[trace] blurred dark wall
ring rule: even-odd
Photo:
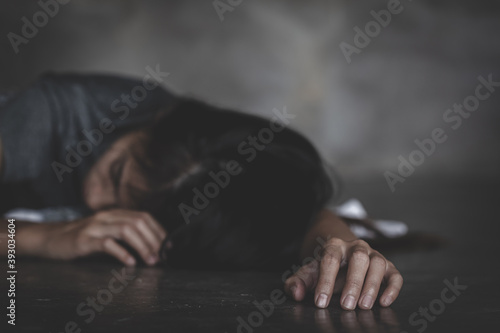
[[[355,26],[362,27],[374,18],[370,12],[386,9],[389,1],[284,1],[242,0],[241,4],[224,13],[224,20],[220,19],[212,1],[193,1],[73,0],[59,9],[27,44],[19,45],[19,53],[15,53],[8,38],[10,31],[20,35],[24,16],[31,20],[41,8],[37,1],[0,1],[1,65],[0,88],[23,87],[44,71],[108,72],[144,76],[146,66],[160,65],[161,69],[170,73],[166,84],[170,89],[199,97],[214,103],[268,116],[274,107],[298,115],[292,124],[318,144],[328,161],[332,162],[346,178],[382,177],[385,170],[397,172],[398,156],[408,157],[416,147],[414,140],[429,138],[434,129],[443,128],[449,138],[414,172],[422,175],[491,179],[500,177],[500,87],[455,131],[442,119],[445,111],[474,93],[480,76],[500,81],[500,9],[491,1],[401,1],[402,13],[392,15],[391,22],[374,37],[369,44],[347,62],[340,48],[342,42],[353,44]]]

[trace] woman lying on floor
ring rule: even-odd
[[[387,307],[396,299],[402,286],[402,278],[394,265],[363,241],[357,239],[343,221],[324,208],[334,191],[317,151],[304,137],[287,127],[295,117],[285,110],[274,110],[270,120],[216,108],[194,100],[171,95],[149,77],[139,81],[103,76],[47,75],[27,89],[5,98],[0,107],[0,217],[15,208],[43,209],[50,207],[68,207],[81,216],[54,223],[35,223],[16,221],[16,255],[68,260],[97,253],[107,253],[127,265],[136,265],[138,258],[151,266],[163,260],[175,267],[198,269],[284,269],[307,258],[304,267],[286,277],[285,289],[297,301],[303,300],[308,292],[313,293],[316,305],[321,308],[328,307],[333,292],[342,292],[341,305],[344,309],[372,308],[381,289],[380,304]],[[7,227],[0,234],[1,255],[7,255]]]

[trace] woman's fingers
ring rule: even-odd
[[[347,310],[354,310],[358,302],[361,291],[362,290],[367,272],[370,265],[370,259],[368,250],[364,242],[358,241],[359,245],[355,245],[350,251],[348,259],[348,267],[345,286],[341,298],[341,306]]]
[[[318,308],[326,308],[330,302],[333,292],[337,276],[345,256],[345,242],[335,239],[328,242],[324,250],[323,256],[320,263],[320,272],[317,286],[315,292],[315,303]]]
[[[165,230],[156,219],[155,219],[148,213],[142,213],[145,217],[146,221],[149,225],[151,230],[157,238],[160,245],[160,248],[163,242],[166,238],[167,237],[167,233]]]
[[[388,268],[385,274],[384,279],[387,285],[380,299],[380,303],[383,307],[387,307],[391,305],[398,296],[402,287],[403,283],[403,278],[402,276],[392,263],[388,263]]]
[[[136,225],[150,242],[153,245],[156,252],[159,252],[161,245],[165,238],[166,238],[167,234],[163,228],[149,213],[145,212],[138,212],[124,211],[128,220]]]
[[[286,280],[285,285],[285,291],[290,295],[297,301],[302,301],[309,290],[313,290],[315,286],[318,279],[319,269],[318,261],[314,260],[308,264],[303,266],[291,277]]]
[[[156,230],[152,229],[151,224],[152,217],[145,213],[138,213],[138,216],[134,217],[129,223],[139,231],[144,239],[146,240],[149,247],[151,251],[151,255],[157,260],[158,258],[158,254],[161,248],[162,241],[159,236]]]
[[[159,253],[164,235],[166,238],[166,233],[152,217],[147,213],[122,210],[114,210],[103,213],[100,217],[104,223],[102,226],[106,236],[111,236],[125,241],[136,250],[143,260],[148,264],[153,265],[157,263],[159,259]],[[119,230],[114,229],[117,225]]]
[[[147,264],[152,265],[156,264],[157,260],[157,255],[154,251],[151,246],[146,239],[137,228],[129,224],[125,224],[121,226],[120,235],[120,239],[124,241],[134,249],[141,257]]]
[[[136,263],[136,261],[132,255],[115,241],[112,237],[106,237],[108,238],[100,239],[101,243],[100,250],[118,259],[124,264],[128,266],[134,266]]]
[[[364,284],[362,293],[359,299],[359,307],[363,309],[370,309],[372,308],[377,297],[382,282],[388,266],[386,259],[376,251],[371,256],[370,264]]]
[[[296,284],[295,300],[302,300],[307,290],[317,281],[315,288],[315,305],[321,308],[327,307],[330,302],[333,292],[342,291],[340,302],[343,309],[348,310],[353,310],[358,306],[363,309],[371,309],[377,298],[381,285],[385,281],[387,286],[379,301],[382,306],[389,306],[398,296],[403,284],[403,280],[396,268],[379,253],[375,251],[365,242],[361,240],[346,242],[339,239],[331,239],[325,247],[316,275],[305,274],[303,269],[287,281],[286,287],[290,290],[293,282],[299,281]],[[347,261],[347,270],[341,269]]]
[[[132,223],[136,223],[140,221],[146,224],[147,226],[153,233],[160,243],[166,238],[167,234],[163,227],[150,214],[146,212],[141,212],[119,209],[115,209],[100,213],[103,220],[108,223],[111,223],[127,221]]]

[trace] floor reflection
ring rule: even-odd
[[[329,309],[316,309],[314,312],[314,321],[318,332],[327,333],[346,332],[350,333],[359,332],[363,332],[372,333],[381,332],[400,333],[400,325],[395,311],[390,308],[376,308],[372,310],[342,311],[344,310],[328,308]],[[293,313],[294,321],[299,324],[307,320],[306,316],[310,313],[303,304],[299,304],[293,308]]]

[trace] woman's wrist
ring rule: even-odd
[[[316,248],[321,245],[318,241],[319,238],[326,242],[329,238],[338,238],[344,241],[353,241],[358,239],[351,231],[347,224],[339,217],[335,213],[325,209],[320,214],[314,225],[310,228],[305,237],[302,246],[300,254],[301,259],[304,259],[313,255]]]

